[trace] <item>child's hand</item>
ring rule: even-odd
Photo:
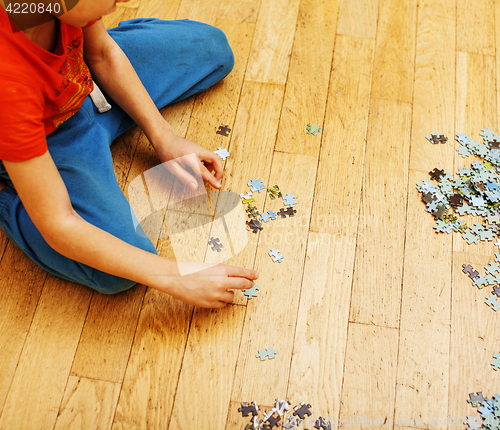
[[[162,163],[195,153],[199,166],[182,165],[183,161],[189,163],[192,161],[190,157],[185,157],[182,162],[172,162],[167,164],[170,171],[184,184],[193,189],[197,188],[197,181],[190,172],[184,168],[189,166],[194,172],[200,170],[202,178],[215,188],[221,188],[220,179],[222,178],[223,168],[221,159],[217,154],[213,153],[190,141],[176,135],[172,132],[168,132],[160,143],[156,142],[154,146],[159,158]],[[215,171],[215,176],[211,173]]]
[[[258,273],[254,270],[220,264],[213,266],[202,263],[179,263],[179,265],[193,265],[206,266],[207,268],[192,274],[183,276],[176,276],[166,280],[167,285],[162,290],[187,304],[209,308],[219,308],[223,307],[228,303],[232,303],[234,298],[234,292],[228,290],[235,289],[249,289],[253,287],[254,282],[258,277]]]

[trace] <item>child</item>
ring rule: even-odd
[[[233,69],[234,57],[223,32],[206,24],[190,21],[164,21],[156,19],[138,19],[122,22],[117,28],[106,31],[100,17],[115,10],[116,3],[129,0],[80,0],[62,16],[48,11],[50,3],[42,0],[35,19],[44,23],[27,29],[14,13],[13,2],[0,0],[0,170],[0,226],[11,240],[39,265],[56,276],[85,285],[106,294],[116,293],[141,283],[169,294],[189,304],[205,307],[221,307],[233,300],[234,292],[228,290],[251,288],[258,274],[252,270],[223,265],[212,266],[190,276],[180,276],[176,263],[159,256],[150,240],[135,232],[129,205],[116,180],[109,147],[113,140],[135,124],[139,125],[148,137],[162,163],[189,154],[197,154],[203,179],[219,189],[223,166],[217,155],[174,134],[171,126],[164,119],[157,109],[203,91],[223,78]],[[185,170],[177,174],[186,185],[193,179]],[[111,107],[100,97],[98,87]]]

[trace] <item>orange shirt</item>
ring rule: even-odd
[[[83,59],[83,30],[61,22],[58,44],[53,54],[36,45],[21,32],[13,33],[6,12],[0,7],[0,160],[15,161],[26,160],[43,154],[47,149],[46,136],[55,130],[78,111],[85,99],[93,91],[93,83],[90,72]]]

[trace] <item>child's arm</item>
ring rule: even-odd
[[[234,293],[227,289],[247,289],[253,287],[253,281],[258,275],[254,270],[218,265],[202,271],[192,276],[180,276],[175,262],[135,247],[94,226],[83,219],[74,211],[65,185],[48,151],[41,156],[18,162],[4,161],[4,165],[27,212],[33,222],[49,245],[55,250],[66,257],[107,273],[138,282],[167,293],[189,304],[205,307],[221,307],[233,300]]]
[[[164,162],[190,154],[195,153],[199,159],[202,178],[216,188],[222,187],[219,182],[222,176],[222,163],[220,157],[212,152],[204,149],[198,145],[175,135],[171,126],[161,115],[125,54],[107,32],[101,20],[89,27],[84,29],[84,59],[90,70],[93,78],[98,84],[134,121],[143,130],[159,156],[160,161]],[[179,178],[187,185],[191,182],[196,182],[188,172],[179,172]],[[215,177],[210,173],[215,170]]]

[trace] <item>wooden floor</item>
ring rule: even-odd
[[[477,290],[460,269],[465,262],[479,268],[493,259],[494,244],[467,245],[459,235],[436,234],[415,186],[436,166],[451,172],[471,162],[456,153],[453,134],[463,132],[478,140],[481,127],[497,130],[499,101],[496,76],[500,67],[500,0],[132,0],[104,19],[108,28],[133,17],[187,18],[212,24],[224,30],[236,56],[236,67],[229,77],[205,93],[162,111],[177,133],[208,148],[228,147],[231,154],[225,165],[224,190],[243,192],[252,176],[296,194],[299,204],[296,218],[276,221],[257,236],[251,235],[248,247],[228,263],[253,267],[260,272],[261,296],[249,302],[239,293],[235,304],[218,311],[194,308],[140,285],[125,293],[108,297],[49,275],[28,258],[1,233],[0,370],[0,429],[183,429],[243,429],[248,422],[237,411],[242,401],[272,406],[276,397],[311,404],[313,414],[342,419],[348,426],[377,427],[377,419],[397,427],[443,429],[447,418],[477,414],[466,401],[470,392],[482,391],[488,398],[500,390],[500,374],[489,365],[494,352],[500,350],[498,330],[500,317],[484,304],[488,289]],[[112,145],[117,177],[124,190],[137,175],[160,163],[142,133],[135,128]],[[255,357],[257,350],[271,345],[279,351],[275,359],[262,362]],[[424,136],[439,131],[450,138],[446,145],[431,145]],[[266,253],[277,245],[286,257],[281,264],[273,263]],[[305,134],[305,126],[311,122],[323,124],[324,131],[316,136]],[[173,256],[168,240],[159,240],[157,247],[162,256]],[[229,138],[214,134],[221,123],[233,129]]]

